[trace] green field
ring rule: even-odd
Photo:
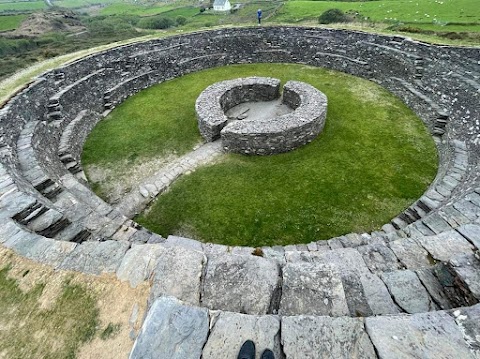
[[[299,22],[307,20],[316,20],[320,14],[329,9],[336,8],[343,10],[360,14],[359,19],[366,18],[373,21],[386,22],[423,23],[443,25],[450,23],[475,23],[480,24],[480,3],[476,0],[382,0],[378,1],[358,2],[322,1],[287,1],[275,20],[279,22]]]
[[[163,235],[176,234],[229,245],[248,245],[253,246],[307,242],[328,238],[350,232],[370,231],[387,222],[421,195],[435,175],[437,166],[436,150],[433,141],[422,122],[401,102],[379,86],[365,80],[336,72],[299,65],[256,64],[252,65],[228,66],[195,73],[157,85],[126,100],[92,131],[85,145],[82,161],[88,176],[90,164],[126,171],[125,160],[147,159],[175,152],[181,154],[190,150],[199,139],[194,110],[195,100],[202,90],[210,84],[225,79],[255,75],[276,77],[285,80],[295,79],[312,84],[326,93],[329,99],[327,123],[324,132],[309,145],[286,154],[271,156],[253,156],[227,155],[220,163],[200,169],[174,183],[169,191],[158,198],[149,211],[137,218],[139,223]]]
[[[13,30],[17,28],[20,24],[27,16],[28,15],[7,15],[1,16],[0,14],[0,31]]]
[[[47,8],[47,6],[44,1],[31,1],[27,2],[18,2],[0,3],[0,13],[3,12],[21,12],[38,10]]]
[[[150,6],[138,5],[123,3],[115,3],[108,6],[101,10],[101,15],[138,15],[142,16],[159,14],[174,9],[174,6],[170,5],[154,5]]]

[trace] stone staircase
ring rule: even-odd
[[[479,358],[480,352],[480,175],[478,168],[480,139],[478,76],[478,50],[430,46],[400,38],[337,30],[274,27],[264,28],[227,29],[183,35],[123,46],[82,59],[47,73],[13,97],[0,114],[0,243],[18,254],[53,267],[94,274],[111,273],[134,287],[145,281],[151,282],[150,308],[131,353],[131,358],[235,358],[243,341],[253,338],[259,351],[269,346],[279,358]],[[282,247],[247,248],[216,245],[174,236],[165,239],[137,225],[130,218],[182,174],[220,155],[217,143],[193,152],[145,180],[114,208],[91,192],[81,171],[80,154],[87,135],[108,111],[129,96],[156,83],[207,67],[249,62],[296,62],[339,70],[371,79],[401,97],[425,121],[439,148],[440,168],[436,179],[422,197],[378,231],[370,233],[351,233],[332,239]],[[472,79],[450,74],[473,73]]]

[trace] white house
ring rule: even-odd
[[[213,6],[213,10],[216,11],[229,11],[232,7],[229,1],[230,0],[215,0]]]

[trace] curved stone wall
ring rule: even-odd
[[[210,142],[219,138],[222,130],[228,123],[228,119],[225,113],[232,108],[242,103],[248,102],[271,101],[280,97],[280,80],[271,78],[257,77],[250,77],[219,82],[208,87],[200,94],[196,101],[195,107],[199,125],[199,129],[202,136],[206,141]]]
[[[312,86],[302,82],[288,81],[285,85],[283,91],[282,102],[295,112],[267,119],[246,119],[239,121],[229,121],[225,113],[233,107],[246,102],[271,101],[280,98],[280,80],[271,78],[251,77],[239,79],[223,81],[210,86],[202,92],[196,101],[196,109],[200,132],[206,141],[212,141],[220,136],[224,151],[246,154],[266,155],[286,152],[297,148],[313,140],[322,130],[325,123],[327,108],[327,99],[324,94]]]
[[[480,88],[479,49],[429,45],[394,36],[382,36],[351,31],[290,27],[258,27],[201,32],[123,46],[94,55],[44,74],[15,96],[0,112],[0,243],[24,256],[58,268],[94,273],[113,273],[133,286],[145,280],[152,279],[151,309],[130,357],[156,356],[150,351],[181,352],[184,358],[234,357],[243,340],[254,338],[259,347],[272,347],[278,357],[304,357],[328,352],[334,357],[352,357],[360,352],[363,357],[475,357],[479,355],[480,277],[480,191],[478,163],[480,152]],[[375,81],[400,97],[422,118],[434,137],[440,153],[440,171],[425,194],[379,231],[361,234],[355,233],[302,245],[256,249],[239,247],[230,248],[171,236],[165,239],[136,225],[120,210],[101,201],[82,182],[79,154],[86,134],[111,108],[135,92],[159,82],[210,67],[253,62],[279,62],[300,63],[343,71]],[[131,201],[140,205],[149,200],[140,194]],[[183,171],[175,169],[172,179]]]

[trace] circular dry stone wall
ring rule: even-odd
[[[274,100],[280,97],[280,80],[271,78],[257,77],[250,77],[219,82],[210,86],[200,94],[196,102],[196,109],[200,132],[206,141],[213,141],[221,137],[223,147],[226,151],[247,154],[265,155],[286,152],[299,147],[313,140],[323,129],[325,122],[327,110],[327,97],[317,89],[303,82],[289,81],[284,85],[282,103],[294,110],[293,112],[271,118],[257,118],[231,121],[225,114],[228,110],[242,103]]]

